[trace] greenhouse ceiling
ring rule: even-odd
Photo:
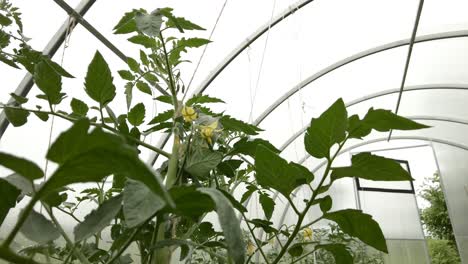
[[[323,228],[325,222],[313,219],[333,221],[330,210],[357,209],[374,216],[381,227],[389,253],[382,263],[430,263],[425,231],[420,219],[421,200],[418,196],[424,178],[438,171],[461,262],[468,263],[468,136],[468,16],[468,2],[463,0],[399,0],[395,1],[295,0],[150,1],[74,0],[0,0],[0,4],[10,3],[21,12],[23,31],[6,45],[0,45],[3,56],[17,55],[12,46],[22,42],[50,58],[58,67],[46,66],[58,73],[60,86],[66,97],[53,100],[47,87],[54,81],[50,74],[37,75],[39,62],[34,60],[31,71],[19,60],[13,60],[18,68],[0,62],[1,83],[0,152],[34,161],[45,176],[31,182],[47,186],[64,165],[65,158],[54,158],[50,151],[67,131],[82,118],[91,118],[91,124],[82,124],[81,131],[88,127],[99,127],[125,141],[128,146],[137,146],[136,167],[127,168],[124,162],[111,161],[115,170],[155,174],[153,181],[129,175],[122,196],[125,215],[125,189],[147,187],[160,190],[152,194],[162,199],[161,204],[140,227],[152,223],[157,226],[162,216],[155,213],[160,210],[168,218],[179,213],[165,208],[178,205],[171,186],[188,184],[205,189],[197,192],[197,199],[212,198],[213,209],[190,220],[211,222],[216,231],[225,231],[225,223],[220,215],[219,195],[210,188],[220,189],[225,181],[232,202],[244,236],[242,245],[246,258],[235,253],[235,242],[224,245],[225,251],[207,253],[216,264],[222,256],[233,262],[279,263],[282,255],[291,257],[283,263],[299,261],[309,248],[301,245],[301,252],[291,252],[297,240],[269,237],[272,233],[251,219],[268,220],[278,233],[286,226],[292,226],[292,236],[317,232],[312,227]],[[318,175],[347,167],[367,152],[397,161],[414,180],[409,187],[400,182],[386,182],[381,186],[345,177],[367,178],[348,174],[327,189],[334,202],[327,211],[301,202],[324,198],[317,192],[325,183]],[[306,167],[315,177],[296,180],[306,186],[296,186],[285,195],[285,187],[261,179],[261,156],[269,161],[264,168],[287,174],[292,163]],[[1,225],[0,236],[13,249],[12,243],[21,210],[29,204],[24,199],[12,208]],[[222,157],[199,183],[200,172],[188,167],[193,153],[214,159],[224,150]],[[119,172],[109,170],[98,189],[110,197],[98,197],[98,207],[121,196],[110,191]],[[141,248],[142,243],[130,244],[128,251],[134,263],[154,263],[161,255],[159,249],[137,260],[136,255],[145,255]],[[375,125],[367,124],[369,131],[363,138],[351,136],[353,114],[362,123],[373,114]],[[73,191],[66,191],[73,201],[97,185],[88,181],[69,180]],[[196,239],[191,237],[188,242],[171,246],[192,257],[208,257],[197,253]],[[57,211],[57,218],[62,222],[64,231],[77,237],[76,224],[69,214]],[[261,152],[257,146],[249,152],[244,149],[260,138],[269,141],[265,148],[277,153],[280,160]],[[2,155],[0,170],[2,179],[17,172]],[[82,222],[95,205],[91,200],[74,212]],[[93,233],[97,244],[114,236],[103,228]],[[2,32],[17,23],[3,8],[0,14],[13,23],[0,20]],[[221,182],[210,177],[223,170],[219,164],[227,165],[232,177],[224,176]],[[14,120],[21,109],[33,109],[25,124]],[[259,244],[278,239],[269,246],[275,253],[270,257]],[[323,156],[310,146],[312,141],[328,148]],[[297,230],[293,227],[301,217],[312,225]],[[59,155],[74,157],[74,147],[66,146]],[[380,245],[370,244],[359,233],[356,238],[379,251],[384,251]],[[35,210],[51,219],[38,198]],[[93,87],[107,87],[114,92],[92,92]],[[117,261],[113,251],[100,262]],[[366,191],[366,185],[384,191],[378,194]],[[70,254],[83,263],[83,256],[70,249]],[[177,181],[170,182],[170,170],[176,170]],[[331,142],[315,141],[314,132]],[[347,118],[346,124],[339,124],[339,112]],[[336,133],[341,128],[346,130],[346,140]],[[203,146],[200,150],[190,148],[192,141]],[[336,250],[325,247],[338,262]],[[113,221],[132,225],[116,216]],[[397,224],[404,227],[392,227],[392,216]],[[174,50],[167,52],[165,44],[170,44]],[[86,167],[91,175],[97,167]],[[250,224],[258,228],[249,234]],[[380,183],[389,179],[371,179]],[[272,203],[272,212],[264,211]],[[120,20],[127,13],[130,20]],[[243,172],[246,179],[236,179]],[[226,240],[236,240],[225,233]],[[406,254],[406,259],[393,257]]]

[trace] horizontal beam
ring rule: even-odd
[[[468,85],[458,84],[429,84],[427,85],[423,85],[409,86],[405,88],[404,93],[416,91],[431,90],[459,90],[468,91]],[[346,107],[350,107],[366,101],[392,94],[396,94],[400,92],[399,88],[392,89],[386,90],[368,95],[362,97],[351,101],[346,104]],[[294,134],[284,143],[282,145],[278,150],[282,151],[286,148],[308,129],[306,128],[310,125],[305,126],[300,130]],[[435,118],[429,116],[426,118]],[[444,119],[448,120],[451,118],[446,118]]]
[[[341,60],[324,68],[321,70],[310,76],[295,86],[284,94],[267,108],[265,110],[252,124],[258,125],[276,109],[280,105],[293,95],[314,81],[350,63],[372,55],[373,55],[392,49],[404,46],[410,44],[410,39],[403,39],[369,49],[355,54],[347,58]],[[468,37],[468,30],[464,30],[460,31],[453,31],[424,35],[415,38],[415,43],[420,43],[444,39]]]

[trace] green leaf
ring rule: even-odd
[[[323,218],[336,222],[342,230],[344,232],[351,236],[359,238],[363,242],[372,247],[383,252],[388,253],[386,241],[378,223],[374,220],[373,220],[371,215],[365,214],[359,210],[350,209],[342,210],[324,214]]]
[[[2,199],[0,199],[0,226],[1,226],[10,209],[15,207],[19,196],[22,192],[17,188],[4,179],[0,178],[0,192],[2,195]]]
[[[44,217],[43,215],[36,212],[36,211],[32,210],[29,214],[22,226],[20,232],[27,238],[32,241],[42,244],[52,241],[60,237],[60,233],[52,222]]]
[[[219,121],[222,125],[224,130],[227,130],[235,132],[240,132],[244,133],[248,135],[257,135],[259,131],[263,131],[263,130],[254,125],[248,124],[244,122],[231,117],[228,115],[223,115],[219,120]]]
[[[122,79],[132,81],[136,78],[135,77],[130,71],[125,70],[121,70],[119,71],[118,72],[118,73]]]
[[[169,192],[174,201],[176,205],[174,209],[168,209],[169,211],[181,216],[186,216],[193,219],[196,219],[205,213],[215,210],[215,205],[210,197],[207,195],[198,191],[194,186],[174,186]]]
[[[87,115],[89,109],[87,105],[82,101],[78,99],[74,98],[73,98],[70,104],[73,112],[75,115],[83,117]]]
[[[247,138],[243,138],[234,144],[233,149],[229,154],[232,155],[241,154],[248,155],[252,157],[254,157],[258,146],[261,145],[267,148],[271,151],[275,153],[280,153],[280,151],[274,146],[269,142],[265,140],[257,138],[257,139],[250,140]]]
[[[299,186],[303,184],[308,184],[313,180],[314,176],[311,172],[304,167],[298,164],[292,162],[288,163],[279,156],[264,146],[258,146],[255,158],[255,166],[256,172],[255,176],[258,184],[266,188],[272,188],[282,193],[285,197],[289,197],[290,193]]]
[[[147,14],[140,12],[136,13],[135,19],[137,28],[146,35],[154,37],[158,37],[160,32],[161,25],[163,21],[158,9],[157,9],[150,13],[151,14]]]
[[[143,184],[140,182],[131,180],[127,180],[123,194],[123,211],[125,218],[126,223],[129,228],[132,228],[146,221],[158,211],[164,207],[166,203],[160,197],[156,195]]]
[[[50,116],[46,113],[38,112],[34,112],[35,115],[40,119],[45,122],[48,121],[49,117]]]
[[[135,126],[139,126],[140,125],[144,122],[145,114],[145,107],[143,103],[140,103],[136,105],[128,112],[128,119],[129,123]]]
[[[175,27],[182,33],[184,33],[184,30],[205,30],[205,29],[197,25],[190,21],[189,21],[182,17],[176,17],[171,13],[172,9],[170,8],[162,8],[158,11],[167,18],[168,18],[168,22],[165,24],[169,27]]]
[[[224,190],[220,189],[217,189],[228,199],[235,209],[242,213],[247,213],[247,209],[238,201],[228,192]]]
[[[10,94],[16,102],[17,103],[20,105],[28,102],[28,99],[25,97],[18,95],[17,95],[14,93],[10,93]]]
[[[259,197],[259,201],[261,205],[265,215],[266,219],[270,220],[272,216],[274,210],[275,204],[274,200],[268,195],[264,193],[261,193]]]
[[[122,206],[122,196],[120,195],[111,198],[103,203],[95,210],[94,210],[84,218],[84,221],[78,224],[74,229],[75,240],[76,242],[84,240],[95,234],[105,228],[116,217],[120,210]]]
[[[217,169],[219,172],[228,177],[231,178],[235,177],[236,171],[244,161],[240,160],[230,159],[231,160],[226,160],[218,164]]]
[[[187,106],[191,106],[197,104],[216,103],[225,103],[224,101],[218,98],[207,96],[209,95],[204,95],[198,94],[187,100],[186,104]]]
[[[128,41],[132,43],[141,45],[148,49],[156,47],[156,43],[155,39],[152,38],[144,35],[137,35],[128,39]]]
[[[256,191],[258,190],[256,186],[254,185],[249,185],[245,188],[247,188],[247,190],[243,195],[241,198],[240,202],[243,203]]]
[[[94,100],[99,103],[101,107],[103,107],[114,99],[116,89],[113,83],[113,78],[111,72],[107,63],[99,52],[97,51],[94,56],[88,68],[87,74],[85,78],[85,90],[88,95]]]
[[[168,120],[172,118],[174,114],[174,110],[167,110],[167,111],[160,113],[151,120],[148,124],[149,125],[151,125],[163,122]]]
[[[302,244],[294,244],[288,249],[288,253],[293,257],[298,257],[302,255],[304,250]]]
[[[333,256],[336,264],[353,264],[354,262],[353,257],[347,249],[345,245],[341,244],[324,244],[322,245],[318,245],[314,248],[317,249],[322,249],[327,251],[331,253]]]
[[[148,66],[150,62],[149,61],[148,57],[145,53],[144,51],[140,50],[140,59],[142,63],[146,66]]]
[[[10,25],[12,22],[12,20],[5,16],[1,14],[0,15],[0,25],[5,26],[5,27]]]
[[[145,82],[143,81],[139,81],[136,83],[136,87],[142,92],[147,94],[152,95],[151,89],[149,85]]]
[[[172,97],[170,96],[163,95],[156,97],[155,100],[169,104],[171,104],[171,106],[173,102],[172,101]]]
[[[199,191],[206,194],[210,196],[213,201],[216,205],[216,211],[218,215],[220,225],[221,225],[226,242],[229,255],[233,259],[235,264],[240,264],[244,263],[245,257],[245,246],[241,229],[239,221],[229,201],[222,193],[215,189],[209,188],[198,188]]]
[[[379,109],[375,110],[371,107],[363,120],[366,126],[371,127],[371,128],[381,132],[386,132],[392,129],[399,130],[413,130],[427,128],[430,127],[413,121],[409,119],[399,116],[393,113],[389,110]]]
[[[138,62],[134,59],[130,57],[127,57],[127,64],[132,71],[135,72],[139,72],[140,70],[140,66]]]
[[[409,181],[413,180],[410,175],[397,161],[365,152],[357,154],[352,157],[352,165],[348,167],[344,167],[334,168],[332,172],[331,178],[333,181],[344,177],[356,177],[369,180],[380,181]]]
[[[349,138],[355,138],[360,139],[366,136],[371,133],[372,129],[372,128],[365,126],[362,120],[361,121],[357,115],[352,115],[352,116],[348,118],[348,122],[349,126],[348,127],[348,134]]]
[[[320,199],[320,201],[319,205],[322,212],[325,213],[329,211],[332,207],[332,200],[330,196],[328,195]]]
[[[314,157],[319,158],[329,158],[330,154],[330,148],[335,144],[344,140],[346,135],[346,130],[348,125],[347,120],[347,113],[345,105],[342,99],[338,99],[333,105],[324,112],[321,116],[316,119],[313,118],[310,126],[307,130],[304,140],[305,147],[308,153]]]
[[[40,167],[34,163],[28,160],[18,157],[2,152],[0,152],[0,165],[5,167],[15,172],[32,181],[33,180],[43,178],[44,174]]]
[[[152,249],[156,249],[161,248],[175,246],[181,247],[181,253],[180,259],[181,261],[185,258],[189,251],[190,250],[189,245],[193,244],[189,242],[190,241],[179,239],[164,239],[166,240],[157,241]]]
[[[46,95],[48,101],[53,105],[58,104],[61,102],[63,95],[61,94],[62,84],[61,77],[46,61],[42,61],[35,65],[34,76],[34,80],[39,89]]]
[[[173,123],[171,122],[162,122],[155,126],[154,126],[149,129],[144,131],[145,134],[149,134],[160,130],[167,129],[171,129],[173,125]]]
[[[40,190],[41,194],[46,194],[58,188],[66,186],[73,183],[96,182],[101,181],[103,178],[112,174],[119,174],[132,179],[142,182],[157,195],[161,197],[172,207],[173,203],[159,176],[149,167],[139,159],[137,150],[132,146],[126,144],[123,138],[114,134],[107,133],[98,128],[88,133],[89,125],[89,120],[83,119],[76,122],[72,128],[62,133],[52,145],[46,157],[50,160],[59,163],[59,167],[52,175]]]
[[[118,23],[114,28],[114,34],[125,34],[137,31],[137,28],[135,20],[135,16],[137,12],[142,12],[143,10],[142,9],[138,10],[135,9],[130,12],[125,13]]]
[[[75,78],[74,76],[69,73],[63,68],[58,64],[48,58],[49,57],[44,57],[43,59],[55,72],[61,76],[69,78]]]
[[[209,149],[200,148],[195,151],[191,153],[187,159],[184,169],[189,173],[194,176],[200,179],[206,179],[209,175],[210,171],[216,168],[216,167],[221,161],[223,157],[223,154],[219,152],[209,150]]]
[[[267,233],[276,233],[279,231],[273,227],[272,228],[273,223],[269,221],[262,219],[250,219],[252,220],[248,220],[248,222],[253,224],[256,228],[260,228],[264,230]]]

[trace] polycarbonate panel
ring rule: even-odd
[[[434,143],[434,149],[440,172],[442,187],[447,204],[449,213],[459,252],[463,263],[468,262],[468,221],[468,178],[466,175],[468,168],[468,151],[459,149]]]
[[[387,241],[387,246],[390,254],[383,254],[385,264],[403,264],[426,263],[431,263],[426,249],[426,245],[424,240],[397,240],[392,239]]]

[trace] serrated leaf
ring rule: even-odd
[[[172,128],[173,124],[172,122],[162,122],[157,125],[152,127],[149,129],[144,131],[145,134],[153,133],[154,132],[165,129],[169,129]]]
[[[2,199],[0,199],[0,226],[1,226],[10,209],[15,207],[19,196],[21,193],[21,191],[13,185],[11,184],[7,181],[1,178],[0,179],[0,192],[2,196]]]
[[[161,8],[159,11],[162,15],[168,18],[168,22],[165,24],[169,27],[174,27],[178,29],[181,33],[184,33],[184,30],[205,30],[205,29],[182,17],[175,17],[172,13],[172,9],[170,8]]]
[[[382,132],[386,132],[392,129],[397,130],[413,130],[426,128],[430,127],[413,121],[409,119],[396,115],[389,110],[379,109],[374,110],[373,108],[370,108],[363,120],[366,126],[370,127],[378,131]]]
[[[129,42],[136,44],[141,45],[148,49],[156,47],[156,43],[155,39],[152,38],[144,35],[137,35],[128,39]]]
[[[50,116],[46,113],[38,112],[34,112],[35,115],[40,119],[45,122],[48,121],[49,117]]]
[[[72,109],[73,113],[79,116],[86,116],[88,112],[89,109],[87,105],[82,101],[78,99],[74,98],[73,98],[70,104]]]
[[[304,251],[302,244],[297,243],[297,244],[292,245],[288,250],[288,253],[293,257],[298,257],[302,255]]]
[[[218,215],[219,222],[222,228],[224,236],[226,240],[227,247],[228,253],[233,260],[235,264],[240,264],[244,263],[245,257],[245,246],[241,229],[239,221],[229,201],[222,193],[215,189],[209,188],[198,188],[199,191],[206,194],[210,196],[213,201],[216,205],[216,211]]]
[[[95,210],[94,210],[84,218],[83,222],[79,223],[74,229],[75,240],[76,242],[84,240],[95,234],[105,228],[116,216],[119,212],[121,208],[122,204],[122,196],[119,195],[111,198],[103,203]]]
[[[242,196],[240,202],[243,203],[257,190],[259,189],[253,185],[249,185],[245,188],[247,188],[247,190]]]
[[[219,152],[213,151],[206,149],[197,149],[197,151],[192,152],[190,156],[187,158],[186,163],[184,168],[186,172],[200,179],[206,179],[209,175],[210,171],[216,168],[216,167],[221,161],[223,157],[223,154]]]
[[[350,209],[342,210],[324,214],[323,218],[336,222],[342,230],[342,231],[351,236],[359,238],[363,242],[372,247],[383,252],[388,253],[386,241],[378,223],[374,220],[373,220],[371,215],[365,214],[359,210]]]
[[[149,61],[148,57],[144,51],[140,50],[140,59],[143,64],[143,65],[147,66],[149,65]]]
[[[172,101],[172,97],[170,96],[163,95],[156,97],[155,100],[169,104],[171,104],[171,106],[173,102]]]
[[[0,15],[0,25],[5,26],[5,27],[10,25],[12,22],[12,20],[5,16],[1,14]]]
[[[348,250],[345,245],[341,244],[321,244],[323,245],[318,245],[314,248],[319,249],[323,249],[331,253],[333,256],[336,264],[353,264],[354,262],[353,257]]]
[[[209,196],[205,194],[200,192],[193,186],[175,186],[170,189],[170,194],[173,199],[176,206],[174,209],[167,210],[181,216],[186,216],[193,219],[196,219],[205,213],[215,210],[215,205]]]
[[[224,131],[225,130],[236,132],[240,132],[244,133],[248,135],[257,135],[259,131],[264,131],[256,126],[249,124],[237,119],[233,118],[232,117],[228,115],[223,115],[219,120],[219,121],[223,127]]]
[[[289,163],[273,152],[261,145],[259,145],[255,157],[255,168],[256,172],[255,176],[257,183],[266,188],[273,188],[281,193],[288,198],[292,191],[301,185],[308,184],[313,180],[314,176],[308,169],[298,164],[291,162]]]
[[[105,177],[116,173],[124,176],[128,178],[142,182],[157,195],[161,197],[167,202],[169,206],[173,206],[173,203],[159,176],[143,162],[139,159],[137,151],[134,147],[126,144],[123,138],[114,134],[107,133],[98,128],[88,133],[89,125],[89,120],[85,119],[81,119],[74,124],[72,128],[62,133],[52,145],[47,155],[48,159],[59,164],[59,167],[52,175],[39,191],[43,195],[49,193],[54,190],[74,183],[95,182],[99,182]]]
[[[27,238],[32,241],[42,244],[52,241],[60,237],[60,233],[52,222],[44,217],[43,215],[36,212],[36,211],[32,210],[21,227],[20,232]]]
[[[41,168],[37,165],[31,161],[2,152],[0,152],[0,165],[7,168],[11,170],[32,181],[36,179],[43,178],[44,174]]]
[[[257,138],[252,140],[247,138],[243,138],[234,144],[232,151],[228,154],[232,155],[241,154],[248,155],[252,157],[254,157],[258,146],[261,145],[267,148],[271,151],[275,153],[280,153],[280,151],[274,146],[269,142],[265,140]]]
[[[136,84],[137,89],[141,90],[140,91],[149,95],[152,95],[152,92],[150,87],[146,82],[142,81],[138,81]]]
[[[99,103],[101,107],[103,107],[114,99],[116,89],[113,83],[113,78],[111,72],[107,63],[99,52],[97,51],[94,56],[88,68],[87,74],[85,78],[85,90],[88,95],[94,100]]]
[[[135,10],[135,9],[130,12],[125,13],[118,23],[113,29],[114,30],[114,34],[125,34],[137,31],[137,28],[135,20],[135,16],[137,12],[141,12],[144,10]]]
[[[226,160],[218,164],[217,168],[219,172],[228,177],[231,178],[235,177],[236,170],[238,169],[243,162],[244,161],[240,160],[230,159],[231,160]]]
[[[16,103],[20,104],[20,105],[28,102],[28,99],[25,97],[18,95],[17,95],[14,93],[10,93],[11,97],[12,96]]]
[[[47,99],[50,103],[54,105],[60,103],[62,99],[63,95],[61,94],[62,84],[61,77],[46,61],[42,61],[35,65],[34,72],[34,80],[39,89],[46,95]]]
[[[265,215],[266,219],[270,220],[274,211],[275,203],[272,198],[268,195],[264,193],[261,193],[259,196],[259,201],[261,205]]]
[[[158,9],[157,9],[150,13],[151,14],[147,14],[140,12],[136,13],[135,19],[138,30],[149,36],[155,37],[159,36],[161,25],[163,21],[162,19],[162,15],[160,14]]]
[[[129,123],[135,126],[139,126],[140,125],[144,122],[145,114],[145,107],[143,103],[140,103],[136,105],[128,112],[128,119]]]
[[[356,177],[369,180],[380,181],[409,181],[413,180],[410,175],[397,161],[365,152],[357,154],[352,156],[352,165],[348,167],[333,168],[331,176],[332,181],[345,177]]]
[[[247,209],[238,201],[228,192],[224,190],[220,189],[218,189],[229,201],[235,209],[242,213],[247,213]]]
[[[334,144],[339,143],[345,139],[348,125],[347,113],[345,105],[342,99],[338,99],[335,103],[316,119],[312,118],[311,124],[306,133],[304,139],[305,148],[310,155],[316,158],[329,158],[330,154],[330,149]]]
[[[148,124],[149,125],[151,125],[163,122],[168,120],[172,118],[174,114],[174,110],[167,110],[167,111],[160,113],[151,120]]]
[[[145,185],[140,182],[131,180],[127,180],[125,186],[123,193],[123,210],[127,226],[130,228],[132,228],[141,224],[146,221],[158,211],[162,209],[166,205],[165,201],[155,194],[148,189]]]
[[[140,66],[138,62],[134,59],[130,57],[127,57],[127,64],[132,71],[135,72],[139,72],[140,70]]]
[[[191,106],[195,104],[216,103],[225,103],[224,101],[218,98],[207,96],[209,95],[204,95],[198,94],[187,100],[186,104],[187,106]]]
[[[263,229],[266,233],[276,233],[279,231],[273,227],[272,228],[273,223],[269,221],[262,219],[250,219],[252,220],[248,220],[248,222],[253,224],[255,227]]]
[[[118,72],[118,73],[122,79],[132,81],[136,78],[135,77],[130,71],[125,70],[121,70],[119,71]]]

